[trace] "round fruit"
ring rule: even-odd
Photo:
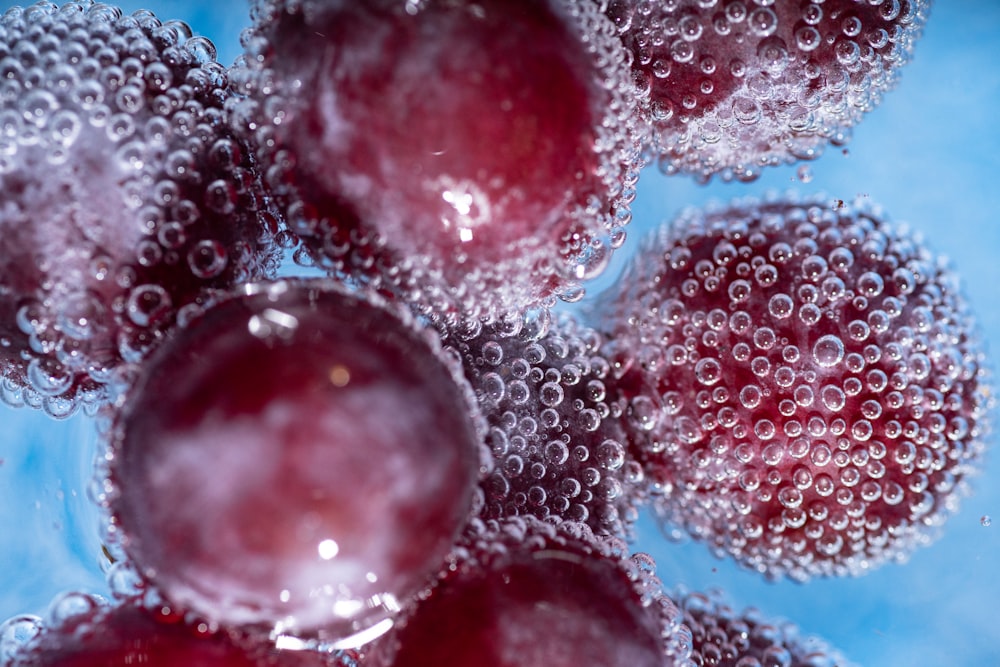
[[[623,50],[609,21],[593,5],[569,0],[433,0],[407,3],[395,0],[273,1],[261,3],[246,56],[233,76],[238,89],[250,98],[233,106],[235,126],[251,131],[271,187],[285,208],[290,228],[301,236],[314,260],[334,274],[351,274],[387,286],[441,318],[489,319],[573,292],[578,282],[602,268],[621,235],[639,166],[639,140],[632,111],[635,98]]]
[[[497,466],[483,484],[486,502],[482,516],[493,519],[530,513],[539,518],[554,517],[587,523],[598,534],[624,535],[637,517],[636,506],[643,496],[642,469],[628,454],[626,429],[620,403],[607,389],[611,366],[602,354],[605,342],[600,334],[563,315],[539,341],[502,335],[504,330],[490,326],[468,341],[454,335],[448,342],[459,352],[490,429],[487,439]]]
[[[625,545],[617,540],[598,540],[584,525],[571,522],[547,525],[528,516],[501,523],[475,524],[459,546],[453,564],[442,575],[440,580],[372,654],[374,666],[448,665],[452,667],[568,667],[587,664],[629,667],[664,667],[680,663],[690,652],[689,635],[679,624],[677,608],[661,592],[660,583],[650,571],[651,560],[643,556],[625,557]]]
[[[261,193],[246,153],[225,124],[222,104],[227,94],[224,69],[214,60],[214,47],[179,21],[161,22],[146,10],[130,16],[103,4],[70,1],[61,7],[48,3],[6,10],[0,20],[0,190],[4,193],[0,217],[0,397],[9,404],[42,407],[55,416],[68,416],[80,402],[97,405],[106,397],[104,387],[116,366],[142,356],[183,307],[199,299],[205,288],[221,288],[272,271],[274,259]]]
[[[814,637],[802,637],[796,627],[789,623],[768,619],[756,609],[747,609],[737,613],[718,596],[689,593],[679,597],[684,622],[691,631],[693,643],[692,664],[698,667],[847,667],[851,664],[823,641]]]
[[[678,2],[611,0],[608,11],[628,49],[634,54],[633,70],[640,85],[650,93],[646,113],[654,125],[654,149],[666,173],[687,172],[705,180],[718,173],[724,180],[757,178],[762,167],[817,157],[828,143],[844,144],[851,130],[898,80],[899,68],[907,62],[927,17],[930,0],[818,0],[814,2],[746,0],[682,0]]]
[[[682,216],[649,241],[604,304],[603,326],[618,338],[619,385],[630,394],[636,451],[648,478],[661,486],[663,515],[746,565],[769,575],[806,579],[814,575],[859,574],[886,560],[903,560],[956,506],[965,477],[978,467],[989,401],[983,353],[967,303],[959,293],[956,276],[907,229],[890,224],[877,208],[819,199],[788,199],[745,202]]]
[[[138,570],[171,603],[218,623],[253,625],[290,634],[342,640],[388,618],[435,573],[473,509],[474,490],[480,474],[481,431],[469,388],[432,338],[405,315],[375,297],[366,297],[325,282],[281,282],[245,287],[242,294],[216,304],[163,344],[142,369],[141,379],[117,417],[110,450],[108,505],[113,529]]]
[[[126,667],[134,665],[157,667],[332,667],[339,664],[331,656],[312,651],[282,651],[234,633],[213,631],[204,623],[187,623],[180,615],[151,610],[129,603],[111,607],[97,599],[82,594],[72,593],[63,596],[54,603],[49,615],[57,614],[52,623],[24,617],[6,622],[3,633],[27,630],[34,634],[6,656],[4,664],[13,667]]]

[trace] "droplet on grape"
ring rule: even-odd
[[[844,145],[852,128],[895,85],[927,18],[929,0],[859,2],[855,0],[826,0],[822,3],[772,2],[751,4],[740,1],[658,2],[615,0],[606,9],[633,58],[633,74],[650,96],[643,113],[654,123],[653,149],[666,173],[686,172],[705,180],[717,174],[725,180],[752,180],[766,167],[818,157],[827,144]],[[811,173],[799,170],[800,180],[809,182]]]
[[[480,459],[482,432],[470,389],[434,339],[402,312],[377,299],[322,281],[250,285],[239,295],[218,302],[169,338],[140,370],[140,379],[117,416],[110,449],[108,506],[113,530],[138,571],[172,603],[217,623],[255,625],[289,634],[341,640],[389,619],[440,565],[452,542],[473,511],[474,489],[487,457]]]
[[[4,54],[0,84],[0,189],[4,194],[0,217],[0,370],[9,389],[1,396],[6,403],[38,405],[54,416],[68,416],[80,402],[92,408],[104,402],[115,368],[144,355],[174,321],[177,310],[202,299],[204,290],[270,274],[277,263],[262,190],[248,156],[224,121],[223,102],[228,95],[224,68],[214,60],[214,48],[179,21],[162,22],[146,10],[127,17],[119,9],[89,2],[66,2],[61,8],[50,2],[8,9],[0,18],[0,50]]]
[[[690,636],[678,622],[677,608],[662,593],[649,556],[626,557],[624,542],[595,538],[584,525],[572,523],[544,524],[528,516],[497,524],[476,524],[460,544],[453,564],[425,596],[376,647],[371,657],[373,665],[399,667],[438,665],[497,667],[569,667],[586,664],[629,667],[660,667],[683,664],[690,652]]]
[[[632,455],[642,463],[646,476],[664,496],[655,502],[662,515],[748,567],[772,577],[787,576],[802,580],[819,575],[861,574],[886,561],[903,561],[914,548],[930,541],[965,491],[965,478],[978,470],[991,402],[983,349],[970,308],[959,291],[957,278],[907,227],[894,225],[873,205],[787,197],[687,212],[649,239],[618,284],[603,297],[596,320],[619,349],[615,387],[631,398]]]
[[[234,125],[251,133],[270,185],[285,209],[290,229],[301,237],[314,261],[334,274],[348,273],[391,288],[436,317],[490,319],[577,292],[579,282],[601,270],[614,246],[611,239],[628,220],[628,208],[640,165],[641,125],[633,112],[636,100],[625,53],[609,22],[591,2],[502,0],[406,3],[393,1],[261,2],[246,54],[232,74],[234,86],[249,97],[233,105]]]

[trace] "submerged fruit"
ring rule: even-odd
[[[171,602],[218,623],[262,626],[266,630],[342,640],[390,617],[435,572],[472,510],[473,493],[480,471],[480,430],[469,390],[430,337],[399,311],[378,300],[324,282],[282,282],[245,288],[244,294],[218,303],[174,335],[150,359],[116,421],[111,448],[108,503],[115,532],[138,571]]]
[[[48,2],[6,11],[0,21],[0,190],[4,193],[0,216],[0,398],[9,404],[42,407],[54,416],[65,417],[82,402],[94,407],[105,399],[105,386],[116,368],[145,354],[184,307],[201,299],[207,288],[223,288],[273,271],[275,259],[261,188],[251,168],[250,158],[224,122],[223,101],[227,95],[224,68],[216,62],[214,46],[180,21],[162,22],[146,10],[130,16],[103,4],[69,2],[59,8]]]
[[[641,466],[629,456],[622,405],[607,387],[611,368],[603,353],[607,341],[598,333],[565,316],[558,318],[546,335],[537,340],[506,336],[497,327],[488,327],[468,340],[454,334],[447,342],[459,352],[489,428],[487,440],[497,466],[483,484],[485,502],[483,517],[493,519],[526,514],[584,522],[598,534],[625,535],[634,522],[644,489]]]
[[[684,621],[691,631],[693,648],[692,663],[698,667],[847,667],[851,664],[819,638],[801,636],[795,626],[787,622],[770,619],[756,609],[748,609],[737,612],[727,605],[719,595],[706,595],[698,593],[685,593],[678,598]]]
[[[654,148],[666,173],[687,172],[705,180],[718,173],[725,179],[748,180],[757,177],[763,167],[817,157],[828,143],[844,144],[852,129],[895,83],[921,32],[929,10],[930,0],[839,0],[755,2],[740,0],[682,0],[678,2],[641,2],[637,0],[611,0],[608,11],[633,57],[633,70],[640,85],[650,93],[646,112],[654,126]]]
[[[634,97],[623,51],[608,20],[593,5],[567,0],[433,0],[426,2],[311,0],[300,3],[273,1],[261,3],[248,54],[233,75],[237,89],[250,95],[233,106],[234,124],[251,133],[270,184],[286,210],[290,228],[301,236],[313,260],[334,274],[352,274],[387,286],[441,319],[489,319],[552,299],[602,268],[613,244],[618,245],[639,164],[638,135],[630,112]]]
[[[620,386],[630,394],[635,451],[649,479],[660,486],[662,513],[720,551],[767,575],[806,579],[815,575],[860,574],[887,560],[903,560],[955,507],[966,476],[978,468],[989,401],[983,351],[968,305],[959,292],[956,276],[906,228],[894,226],[874,207],[817,199],[751,201],[684,215],[651,238],[603,304],[602,327],[617,337]]]
[[[648,556],[625,557],[623,542],[595,538],[584,525],[568,522],[551,526],[528,517],[495,524],[475,524],[460,544],[455,563],[374,652],[372,665],[384,666],[448,665],[452,667],[568,667],[589,664],[611,667],[665,667],[681,663],[690,650],[688,631],[679,625],[677,608],[662,594],[659,581],[650,573]]]
[[[135,665],[151,667],[334,667],[341,664],[335,658],[312,651],[282,651],[234,632],[213,631],[204,623],[188,623],[180,615],[147,609],[130,602],[113,607],[87,595],[71,593],[63,596],[52,604],[56,617],[51,624],[24,617],[7,622],[2,630],[15,632],[33,624],[30,630],[34,635],[15,648],[12,655],[3,655],[5,665],[12,667],[127,667]]]

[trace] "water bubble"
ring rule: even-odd
[[[195,244],[189,252],[187,256],[188,265],[194,275],[203,279],[210,279],[219,276],[226,269],[229,259],[225,247],[219,242],[212,239],[205,239]]]
[[[817,364],[822,367],[827,368],[833,367],[840,363],[843,358],[845,351],[844,343],[840,338],[834,335],[825,335],[818,339],[813,348],[813,356]]]
[[[722,367],[716,359],[712,358],[704,358],[697,363],[695,367],[695,376],[700,383],[707,386],[713,385],[720,380],[722,372]]]

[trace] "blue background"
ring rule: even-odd
[[[848,201],[862,194],[883,205],[889,216],[922,231],[931,247],[953,259],[993,351],[1000,349],[1000,91],[1000,4],[991,0],[944,0],[935,6],[913,62],[904,70],[901,85],[858,126],[846,152],[834,149],[808,166],[814,179],[806,185],[796,177],[796,167],[773,169],[751,185],[715,183],[705,188],[684,177],[667,178],[650,169],[640,181],[630,241],[590,292],[613,280],[638,237],[684,207],[774,190],[819,191]],[[1000,457],[990,453],[982,474],[973,481],[974,493],[946,526],[942,539],[901,566],[887,566],[858,579],[774,584],[709,555],[700,543],[666,541],[654,519],[643,517],[636,549],[652,552],[659,564],[659,574],[670,588],[681,582],[694,589],[722,588],[736,607],[755,606],[769,614],[794,620],[806,633],[823,636],[857,663],[869,665],[980,666],[1000,664]],[[29,410],[12,410],[0,405],[0,619],[19,613],[41,613],[54,594],[71,589],[104,592],[97,512],[86,497],[96,442],[93,424],[81,416],[57,423]],[[151,9],[162,19],[181,18],[217,43],[220,61],[229,65],[238,53],[238,34],[249,18],[243,0],[204,2],[146,0],[120,3],[126,10]],[[991,514],[995,523],[987,527],[980,519]]]

